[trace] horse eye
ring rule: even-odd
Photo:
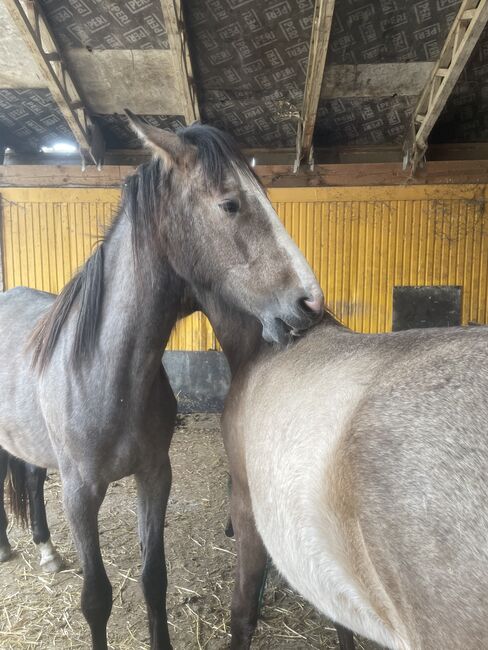
[[[239,201],[234,199],[230,199],[220,203],[220,206],[228,215],[233,216],[239,211],[240,205]]]

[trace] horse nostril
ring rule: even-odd
[[[314,298],[304,298],[300,301],[305,310],[312,312],[315,314],[321,314],[323,310],[324,306],[324,301],[323,294],[319,296]]]

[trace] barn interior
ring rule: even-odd
[[[488,0],[117,0],[0,0],[0,291],[23,285],[57,294],[92,251],[116,213],[124,178],[150,157],[129,127],[124,111],[126,107],[149,124],[173,131],[198,121],[224,129],[236,138],[284,223],[318,276],[329,308],[350,329],[372,333],[417,327],[488,324]],[[227,648],[234,545],[223,534],[227,509],[226,469],[216,416],[185,415],[175,438],[175,488],[168,511],[170,572],[169,618],[176,648]],[[18,555],[13,565],[0,565],[0,601],[6,614],[0,623],[0,647],[87,648],[84,624],[77,608],[81,581],[70,537],[59,507],[59,482],[55,476],[47,488],[49,515],[69,568],[53,578],[37,575],[27,533],[15,532]],[[214,333],[200,312],[179,322],[163,358],[182,412],[220,412],[229,382],[229,371]],[[135,585],[139,564],[133,505],[134,486],[125,480],[113,487],[102,515],[107,538],[118,542],[106,558],[115,588],[112,639],[118,648],[145,648],[147,640],[142,602]],[[337,648],[333,628],[273,574],[265,598],[264,613],[255,648]],[[377,646],[358,640],[358,647],[371,650]]]
[[[152,125],[174,130],[199,120],[233,133],[268,192],[280,215],[311,262],[323,286],[329,307],[344,323],[357,330],[377,332],[419,324],[487,323],[486,236],[484,205],[488,166],[487,83],[488,37],[485,2],[453,0],[410,2],[406,0],[285,0],[261,3],[256,0],[129,0],[115,4],[86,0],[2,1],[0,17],[4,29],[0,45],[0,185],[2,205],[2,289],[22,284],[57,293],[84,260],[116,209],[122,179],[149,156],[131,130],[123,111],[126,107]],[[200,314],[180,323],[165,359],[186,410],[220,409],[228,381],[226,366],[211,328]]]
[[[266,188],[282,219],[313,265],[333,313],[355,330],[376,332],[417,325],[487,322],[487,249],[484,210],[488,163],[487,81],[488,41],[486,2],[477,0],[339,0],[285,0],[261,3],[256,0],[132,0],[105,4],[94,0],[1,1],[0,19],[4,28],[0,44],[0,190],[2,210],[2,289],[22,284],[57,293],[86,257],[115,211],[124,177],[149,156],[129,127],[123,111],[126,107],[152,125],[174,130],[199,120],[233,133]],[[211,328],[200,314],[179,323],[165,360],[187,410],[220,409],[228,382],[226,367]]]

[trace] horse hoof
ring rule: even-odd
[[[57,551],[50,556],[41,559],[40,564],[43,571],[47,573],[56,573],[62,570],[65,565],[63,559]]]
[[[12,550],[9,544],[5,546],[1,546],[0,549],[0,562],[5,562],[12,558]]]

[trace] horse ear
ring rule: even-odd
[[[123,109],[128,119],[131,127],[145,145],[149,147],[155,154],[161,157],[166,167],[168,168],[182,161],[185,148],[179,137],[173,133],[153,126],[146,123],[128,109]]]

